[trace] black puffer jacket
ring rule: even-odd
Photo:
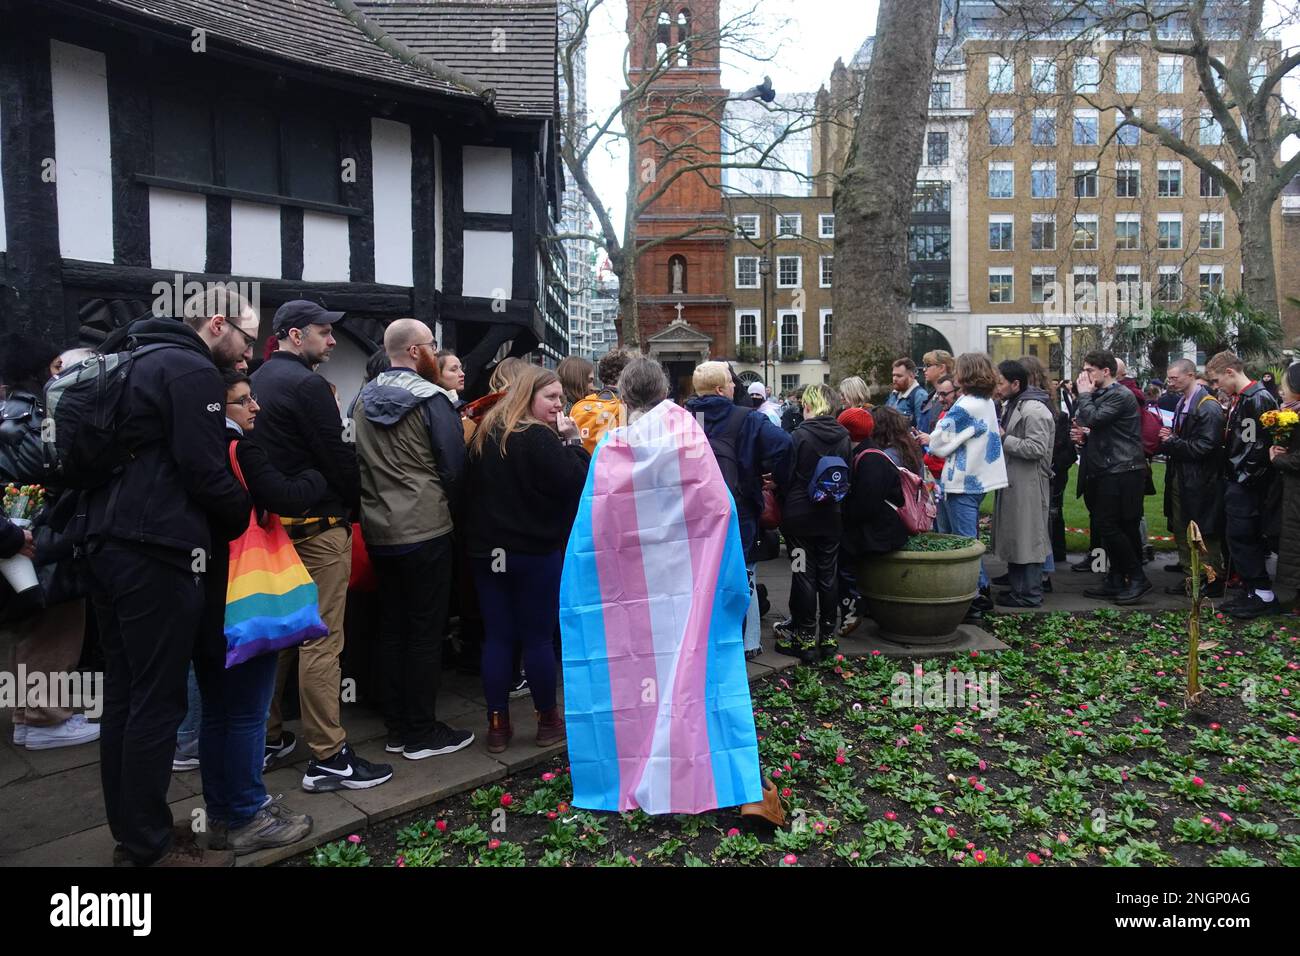
[[[45,411],[43,398],[25,389],[14,389],[0,406],[0,483],[11,481],[20,484],[38,483],[49,486],[41,435],[41,429]]]
[[[1268,450],[1270,446],[1269,432],[1258,422],[1263,412],[1278,408],[1277,402],[1263,385],[1255,381],[1240,394],[1228,417],[1223,475],[1230,481],[1245,485],[1255,491],[1264,494],[1276,475],[1270,464]],[[1254,437],[1253,441],[1246,441],[1246,437]]]
[[[1081,425],[1092,429],[1087,437],[1086,450],[1080,467],[1079,484],[1105,475],[1145,469],[1146,463],[1141,434],[1140,410],[1136,399],[1129,389],[1120,383],[1079,396],[1074,419]]]
[[[209,554],[245,528],[250,500],[229,470],[224,435],[225,388],[207,346],[194,330],[174,319],[148,319],[133,323],[130,336],[135,348],[156,344],[169,345],[141,356],[133,365],[123,398],[124,423],[118,436],[125,446],[137,449],[120,474],[107,484],[83,495],[86,537],[91,541],[109,538],[151,550],[156,556],[189,568],[196,548]],[[214,542],[210,527],[216,526],[220,540]]]
[[[1225,415],[1219,403],[1203,389],[1197,389],[1190,412],[1178,420],[1178,429],[1160,447],[1170,463],[1165,483],[1164,510],[1166,517],[1173,519],[1172,496],[1175,484],[1179,493],[1184,519],[1196,522],[1202,534],[1215,534],[1223,530],[1223,485],[1221,480],[1224,450],[1223,434]]]
[[[824,456],[838,456],[851,466],[852,443],[847,430],[834,418],[828,415],[803,420],[791,433],[793,468],[789,486],[783,492],[781,529],[788,534],[800,537],[827,537],[840,538],[842,534],[841,504],[831,501],[813,504],[808,495],[808,486],[812,479],[818,462]]]

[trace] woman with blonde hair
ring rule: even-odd
[[[870,410],[873,406],[870,400],[870,392],[864,380],[858,376],[851,376],[841,381],[838,390],[845,408],[861,408]]]
[[[487,748],[490,753],[504,752],[512,735],[508,706],[514,647],[522,646],[523,662],[538,718],[537,746],[551,746],[565,739],[564,717],[556,704],[557,672],[552,643],[559,607],[559,590],[564,551],[591,460],[571,419],[563,414],[564,390],[555,372],[522,363],[505,394],[485,416],[470,443],[467,526],[468,549],[485,628],[481,667],[489,721]]]
[[[945,350],[940,349],[926,352],[922,359],[923,387],[929,392],[929,397],[922,407],[916,426],[920,432],[930,432],[945,409],[938,393],[938,384],[940,380],[953,374],[955,367],[955,360],[951,353]]]
[[[512,356],[504,359],[496,365],[489,380],[489,394],[482,397],[461,407],[462,420],[466,443],[469,443],[475,432],[490,410],[504,397],[509,386],[520,370],[534,367],[518,358]]]

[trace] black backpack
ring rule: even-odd
[[[133,363],[140,356],[171,345],[159,343],[133,350],[92,356],[67,368],[46,384],[45,395],[47,415],[41,429],[47,463],[58,475],[61,486],[78,489],[93,489],[110,481],[134,455],[135,449],[118,440],[122,419],[121,404]]]
[[[718,434],[707,436],[725,482],[738,506],[744,497],[744,491],[741,485],[738,446],[740,435],[748,417],[755,409],[733,406],[729,411],[729,415]]]

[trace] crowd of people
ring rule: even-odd
[[[58,707],[30,706],[15,715],[15,743],[35,749],[99,741],[106,812],[121,865],[228,865],[236,854],[298,842],[314,825],[267,793],[262,775],[299,745],[282,717],[289,678],[295,673],[309,793],[380,786],[396,771],[362,757],[349,745],[340,708],[346,607],[355,556],[364,553],[378,585],[378,697],[389,753],[413,761],[452,753],[473,743],[476,734],[438,719],[438,697],[450,618],[459,620],[457,647],[483,675],[487,752],[501,753],[513,742],[510,697],[531,694],[539,748],[566,740],[566,721],[557,698],[564,557],[585,488],[617,480],[591,466],[603,436],[668,402],[666,376],[654,360],[615,349],[594,364],[569,357],[554,372],[508,357],[492,369],[487,395],[466,403],[464,368],[424,322],[406,318],[389,324],[357,397],[344,405],[318,368],[330,358],[340,314],[303,299],[282,304],[273,318],[274,350],[255,361],[258,313],[231,290],[217,288],[182,321],[151,317],[128,329],[134,360],[119,413],[127,460],[99,487],[61,489],[40,444],[47,382],[92,353],[61,354],[23,337],[4,344],[0,480],[46,485],[51,500],[30,531],[0,520],[0,556],[27,553],[42,571],[38,605],[5,608],[16,630],[14,667],[64,672],[77,668],[90,602],[105,663],[106,703],[100,724]],[[933,495],[935,531],[978,538],[982,505],[992,492],[992,549],[1008,570],[991,581],[982,566],[972,613],[1039,606],[1065,551],[1064,497],[1075,462],[1096,550],[1073,568],[1104,575],[1089,595],[1130,606],[1149,592],[1143,507],[1157,454],[1167,462],[1163,507],[1180,553],[1174,569],[1191,573],[1187,522],[1196,521],[1215,575],[1205,592],[1220,597],[1233,576],[1242,590],[1224,609],[1241,619],[1274,612],[1300,585],[1300,431],[1282,441],[1261,419],[1272,408],[1300,408],[1300,364],[1286,369],[1277,399],[1231,352],[1213,355],[1202,374],[1185,358],[1170,364],[1167,381],[1149,397],[1108,351],[1088,352],[1076,383],[1053,382],[1035,356],[994,363],[984,354],[935,352],[894,362],[888,401],[876,406],[862,378],[806,386],[779,402],[758,382],[745,385],[726,362],[703,362],[683,403],[703,431],[731,500],[749,585],[742,647],[756,656],[767,597],[754,571],[784,543],[791,561],[789,616],[775,626],[779,650],[809,662],[831,656],[864,614],[854,571],[865,559],[902,548],[911,533],[909,499]],[[229,666],[226,652],[227,543],[273,514],[313,583],[321,636]],[[205,849],[173,822],[167,799],[170,773],[198,765],[212,835]],[[1277,581],[1265,568],[1269,551],[1279,552]]]

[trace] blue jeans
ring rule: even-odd
[[[985,493],[946,493],[942,501],[940,514],[944,516],[944,521],[950,533],[979,539],[978,522],[980,509]],[[981,590],[988,589],[989,581],[981,558],[979,576],[979,586]]]
[[[211,819],[228,823],[232,829],[247,823],[267,801],[262,774],[266,723],[274,688],[278,655],[269,652],[228,669],[219,661],[198,661],[197,672],[203,702],[200,741],[200,770],[208,815]]]
[[[559,591],[564,559],[563,550],[548,554],[506,553],[504,569],[494,570],[495,559],[474,557],[471,561],[485,627],[481,670],[488,711],[507,711],[516,648],[522,648],[522,661],[536,711],[545,712],[556,707],[558,676],[553,644],[554,624],[559,614]]]
[[[186,758],[197,757],[199,753],[199,741],[202,710],[200,694],[194,666],[190,665],[187,682],[187,713],[177,732],[176,747],[176,756]]]

